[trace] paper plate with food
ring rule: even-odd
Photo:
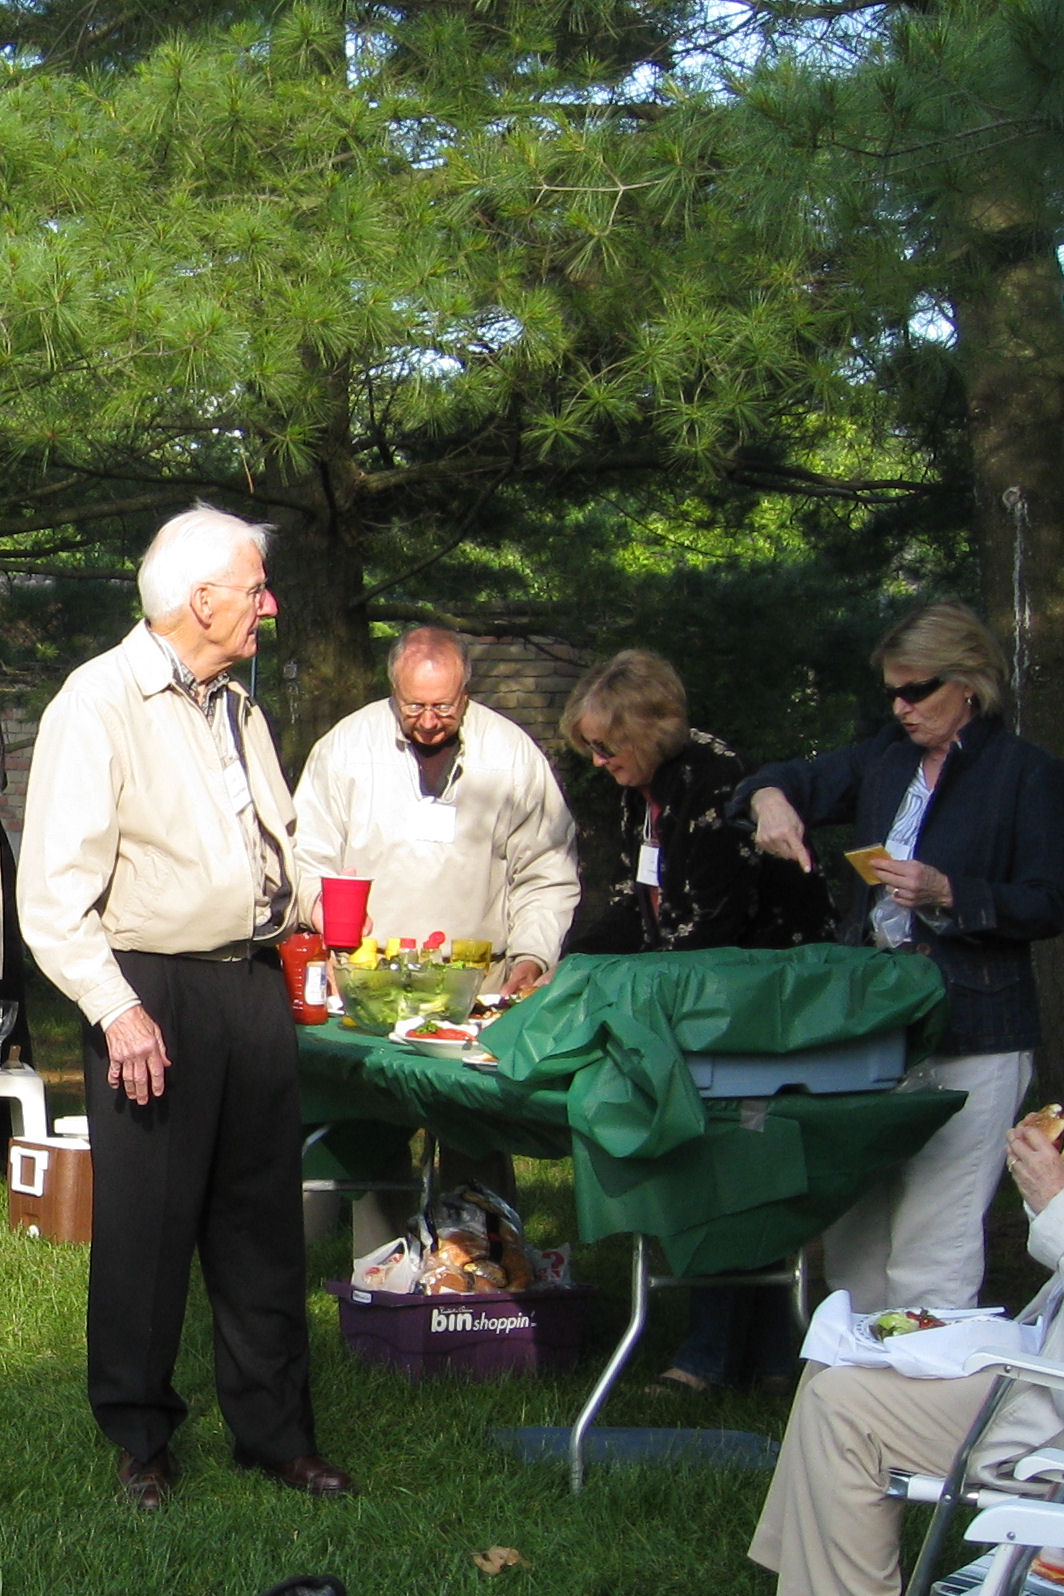
[[[918,1304],[868,1313],[853,1313],[848,1292],[840,1290],[830,1294],[814,1312],[802,1346],[803,1358],[827,1364],[886,1365],[914,1378],[950,1378],[963,1376],[967,1357],[974,1351],[992,1351],[1013,1355],[1037,1350],[1037,1329],[1007,1318],[999,1307],[955,1310]]]

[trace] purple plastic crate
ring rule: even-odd
[[[503,1292],[425,1296],[361,1290],[344,1281],[330,1281],[325,1288],[338,1299],[341,1332],[350,1349],[369,1360],[386,1363],[414,1379],[429,1374],[460,1373],[478,1381],[513,1372],[564,1371],[572,1368],[580,1351],[586,1308],[596,1288],[581,1286],[515,1293]]]

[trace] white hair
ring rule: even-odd
[[[227,576],[240,549],[250,542],[265,560],[270,528],[264,524],[253,524],[198,501],[193,509],[171,518],[159,529],[144,556],[138,571],[138,585],[143,613],[150,623],[178,614],[188,603],[192,590],[197,584]]]

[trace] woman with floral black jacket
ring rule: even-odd
[[[609,774],[622,789],[622,842],[619,872],[604,912],[594,924],[569,939],[565,952],[617,954],[736,946],[784,949],[805,942],[834,940],[835,918],[823,876],[758,852],[748,831],[728,822],[724,811],[744,770],[737,755],[718,738],[689,728],[685,690],[673,668],[657,655],[629,649],[585,676],[572,692],[561,725],[571,744]],[[715,1288],[691,1290],[691,1333],[657,1386],[663,1390],[733,1384],[753,1375],[769,1385],[789,1384],[795,1363],[794,1337],[781,1287]]]

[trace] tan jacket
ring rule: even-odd
[[[22,935],[45,973],[94,1023],[138,998],[118,969],[112,948],[174,954],[209,952],[253,936],[256,890],[239,821],[227,793],[220,754],[205,716],[172,682],[170,664],[141,622],[119,645],[75,670],[43,715],[30,770],[17,888]],[[234,682],[252,797],[259,819],[277,843],[287,880],[295,887],[294,812],[264,716]],[[294,926],[297,912],[293,894],[284,929]]]
[[[453,834],[447,842],[419,836],[418,813],[430,802],[421,798],[417,762],[389,700],[379,700],[344,718],[313,747],[296,790],[297,840],[304,918],[309,914],[323,875],[353,873],[373,878],[369,906],[376,938],[413,937],[419,942],[436,929],[450,938],[490,939],[498,959],[535,958],[544,969],[556,961],[579,898],[574,825],[547,759],[528,735],[506,717],[472,700],[461,723],[459,752],[439,804],[453,812]]]
[[[1000,1484],[999,1471],[1030,1450],[1051,1441],[1056,1446],[1064,1445],[1064,1396],[1043,1387],[1017,1384],[1004,1402],[973,1458],[973,1473],[982,1481]],[[1021,1313],[1021,1322],[1034,1322],[1044,1315],[1046,1323],[1039,1355],[1060,1364],[1064,1358],[1064,1192],[1057,1193],[1036,1216],[1029,1209],[1028,1253],[1052,1271],[1052,1276]]]

